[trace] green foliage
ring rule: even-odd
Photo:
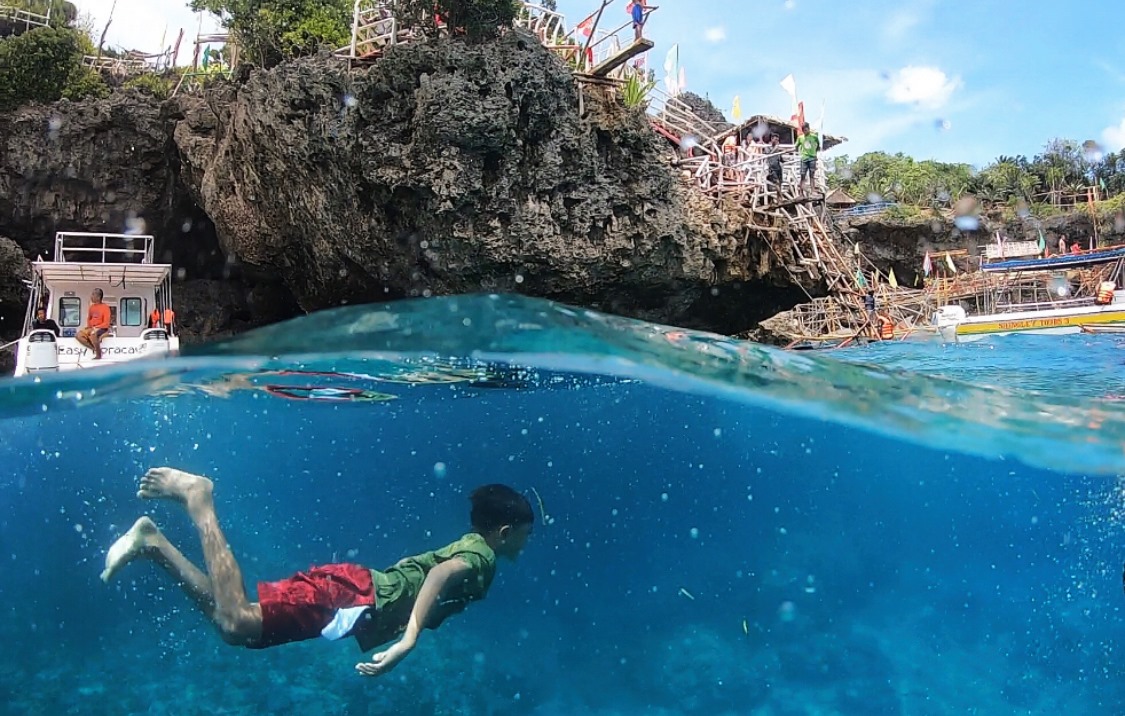
[[[655,87],[656,83],[653,79],[644,79],[640,73],[631,73],[626,80],[622,87],[621,96],[624,103],[627,107],[637,107],[646,102],[649,92]]]
[[[217,15],[242,49],[244,58],[263,67],[270,67],[286,59],[315,53],[322,46],[335,50],[350,43],[353,3],[349,0],[191,0],[191,9],[198,11],[206,11]]]
[[[51,102],[60,99],[79,65],[80,57],[76,34],[72,31],[47,27],[35,29],[17,36],[0,40],[0,110],[10,110],[29,102]]]
[[[846,156],[834,160],[833,172],[829,176],[830,185],[841,188],[856,197],[873,195],[919,206],[948,206],[964,194],[973,194],[987,205],[1008,206],[1025,212],[1032,207],[1036,215],[1043,216],[1072,200],[1074,194],[1083,192],[1088,185],[1104,186],[1103,196],[1125,193],[1125,150],[1101,156],[1099,148],[1092,142],[1079,143],[1070,140],[1054,139],[1046,144],[1043,151],[1031,159],[1021,156],[1001,156],[978,172],[964,164],[949,164],[931,161],[918,162],[902,154],[890,155],[880,152],[867,153],[851,163]]]
[[[451,28],[454,33],[472,41],[479,41],[496,36],[500,28],[511,26],[521,8],[518,0],[399,0],[396,10],[396,18],[406,27],[432,33],[436,28],[435,15],[441,17],[446,27]]]
[[[125,81],[123,88],[136,88],[160,100],[167,99],[170,95],[173,88],[171,80],[156,74],[143,74]]]
[[[971,186],[972,169],[967,164],[951,164],[927,160],[919,162],[902,154],[889,155],[883,152],[872,152],[861,156],[853,163],[846,157],[837,158],[829,179],[831,186],[840,188],[856,197],[878,196],[882,199],[923,206],[945,206],[961,197]]]
[[[62,91],[62,96],[67,99],[73,101],[90,98],[103,98],[109,95],[109,88],[99,73],[90,68],[76,64],[73,68]]]

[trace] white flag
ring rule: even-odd
[[[681,66],[679,69],[679,76],[677,86],[677,94],[683,91],[686,87],[686,73],[685,68]]]
[[[665,75],[664,80],[665,88],[670,96],[674,96],[678,94],[677,80],[678,58],[678,45],[674,44],[668,51],[664,64]]]
[[[664,67],[666,74],[675,75],[678,65],[678,44],[673,44],[666,56]]]
[[[780,83],[781,87],[789,94],[795,104],[797,100],[796,98],[795,81],[793,75],[789,73]]]

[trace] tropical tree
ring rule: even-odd
[[[335,49],[346,45],[349,41],[354,3],[350,0],[191,0],[190,6],[193,10],[210,12],[220,18],[222,25],[231,33],[241,49],[243,58],[264,67],[274,66],[286,59],[312,54],[323,46]]]

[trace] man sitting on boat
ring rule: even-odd
[[[54,333],[57,338],[60,334],[60,329],[57,323],[53,320],[46,317],[46,309],[42,307],[37,309],[35,319],[32,324],[32,330],[48,330]]]
[[[76,339],[79,343],[94,352],[94,359],[99,360],[103,357],[100,344],[103,337],[109,331],[111,324],[111,314],[109,306],[102,302],[104,294],[100,288],[96,288],[92,291],[86,327],[78,332]]]

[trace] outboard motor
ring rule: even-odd
[[[57,372],[59,368],[58,349],[56,337],[51,330],[36,330],[31,332],[27,338],[26,351],[26,369],[28,374],[44,372]]]
[[[166,356],[170,350],[170,343],[167,329],[161,327],[148,329],[141,334],[142,343],[145,357],[159,357]]]
[[[966,320],[966,313],[960,305],[946,305],[940,307],[933,315],[932,323],[937,329],[939,335],[945,343],[957,343],[957,326]]]

